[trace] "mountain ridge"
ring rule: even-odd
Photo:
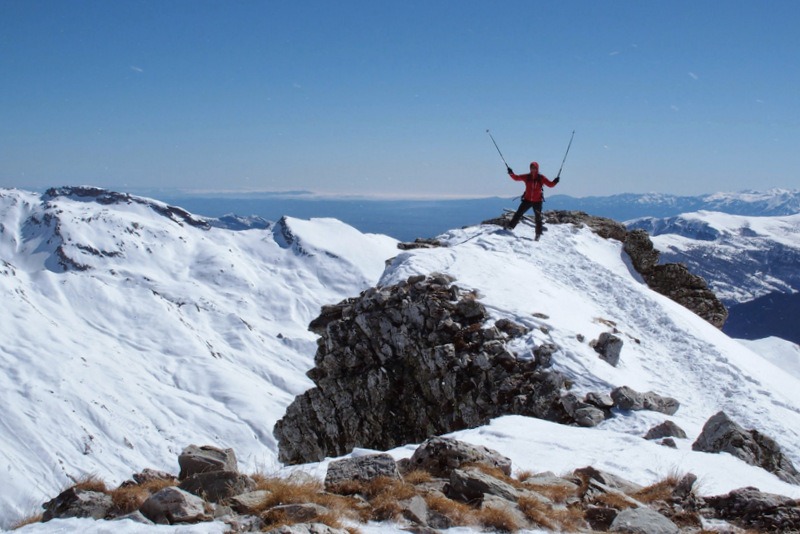
[[[687,310],[646,288],[632,272],[620,245],[575,224],[552,224],[540,243],[532,242],[532,229],[522,226],[509,236],[486,224],[447,231],[439,237],[448,247],[399,251],[396,239],[362,232],[335,219],[286,219],[262,228],[231,229],[182,223],[179,215],[120,197],[115,203],[6,190],[0,192],[0,285],[8,311],[0,329],[0,399],[8,408],[2,442],[8,476],[0,497],[3,525],[27,512],[31,502],[44,502],[73,477],[92,471],[119,481],[145,465],[168,471],[177,453],[190,442],[215,443],[235,448],[243,465],[280,470],[272,429],[291,401],[313,385],[304,374],[312,368],[317,339],[307,328],[324,305],[339,302],[372,287],[388,285],[433,272],[449,273],[464,290],[475,292],[494,322],[505,317],[531,329],[509,346],[523,358],[543,343],[556,342],[553,364],[568,376],[576,394],[623,384],[676,397],[682,404],[674,418],[691,437],[698,434],[708,416],[723,408],[744,425],[777,437],[793,462],[800,460],[800,404],[798,382]],[[690,440],[679,440],[675,454],[641,437],[664,417],[638,411],[607,420],[597,429],[580,429],[512,416],[457,434],[466,440],[499,449],[525,469],[557,471],[570,462],[593,463],[644,483],[664,474],[659,467],[679,465],[706,477],[712,492],[735,488],[731,474],[773,492],[800,497],[800,490],[756,469],[723,457],[690,451]],[[600,360],[589,342],[613,328],[626,340],[618,368]],[[58,264],[57,246],[83,269]],[[617,461],[620,446],[626,451],[626,466]],[[273,236],[291,232],[283,247]],[[402,458],[407,446],[390,452]]]

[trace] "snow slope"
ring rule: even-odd
[[[9,190],[0,192],[0,286],[5,317],[0,326],[0,400],[6,408],[0,428],[0,447],[5,484],[0,487],[0,520],[5,527],[56,494],[72,477],[91,472],[113,484],[146,467],[177,471],[177,454],[189,443],[234,447],[243,471],[278,470],[272,427],[294,396],[312,385],[303,374],[312,364],[316,338],[305,329],[324,303],[334,303],[371,285],[394,283],[412,275],[445,272],[455,276],[460,287],[475,289],[495,319],[506,317],[535,328],[512,347],[524,358],[543,341],[558,345],[553,365],[573,379],[575,392],[606,391],[620,385],[676,397],[682,406],[672,419],[690,435],[673,450],[640,438],[666,416],[652,412],[621,413],[593,429],[570,427],[518,416],[501,417],[487,426],[454,433],[460,439],[489,446],[510,457],[516,469],[562,473],[591,464],[645,485],[676,471],[697,473],[705,495],[749,485],[800,499],[800,489],[731,457],[693,452],[690,447],[707,418],[722,409],[742,425],[774,437],[796,466],[800,463],[800,380],[673,302],[647,289],[630,270],[620,244],[568,225],[552,225],[539,243],[532,241],[533,229],[520,224],[511,236],[490,226],[474,226],[440,235],[449,247],[399,252],[389,237],[362,234],[335,220],[284,219],[263,229],[233,230],[195,224],[197,219],[145,198],[107,203],[73,194],[51,197]],[[625,343],[618,368],[601,361],[588,343],[614,324]],[[26,527],[21,532],[104,531],[92,520],[70,520]],[[299,467],[322,477],[327,462]],[[397,458],[411,456],[413,444],[391,451]],[[182,532],[222,531],[218,526],[183,528]],[[392,527],[370,526],[368,531],[391,531]]]
[[[2,522],[28,513],[68,483],[70,477],[92,472],[119,483],[146,465],[175,472],[176,455],[190,443],[213,443],[234,448],[244,465],[270,467],[275,464],[273,426],[293,397],[312,385],[303,373],[312,365],[316,342],[306,327],[324,304],[338,301],[376,283],[385,259],[396,253],[396,241],[385,236],[365,235],[335,220],[283,220],[265,230],[234,231],[192,225],[162,214],[166,206],[152,201],[101,204],[91,197],[61,196],[53,198],[9,190],[0,192],[0,287],[4,311],[0,329],[0,398],[5,409],[0,428],[0,448],[4,483],[0,492]],[[84,270],[60,266],[59,251]]]

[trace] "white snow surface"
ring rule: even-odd
[[[490,447],[511,458],[516,470],[566,472],[589,464],[644,485],[674,473],[694,472],[699,477],[701,494],[719,494],[747,485],[800,499],[800,488],[725,454],[697,453],[690,448],[706,420],[721,409],[740,424],[772,436],[796,466],[800,463],[800,378],[782,346],[735,341],[687,310],[648,289],[630,269],[620,243],[569,225],[551,225],[540,242],[533,242],[533,229],[523,224],[510,235],[492,226],[472,226],[438,236],[448,247],[399,251],[393,238],[362,233],[334,219],[283,219],[264,230],[231,230],[196,226],[164,211],[165,205],[148,199],[106,204],[72,195],[52,197],[16,190],[0,190],[0,284],[4,315],[0,327],[0,400],[5,408],[0,426],[0,470],[0,527],[35,513],[77,477],[92,473],[114,486],[148,467],[177,473],[177,455],[190,443],[234,448],[241,472],[280,472],[301,469],[322,478],[329,461],[290,468],[279,465],[272,428],[295,396],[314,385],[304,374],[312,367],[317,337],[306,329],[324,304],[334,304],[371,286],[396,283],[412,275],[439,272],[455,275],[459,287],[475,290],[495,320],[506,317],[533,329],[511,346],[522,357],[529,357],[534,347],[548,341],[560,347],[553,357],[555,368],[569,376],[578,394],[624,385],[677,398],[682,405],[674,417],[647,411],[617,414],[596,428],[577,428],[519,416],[500,417],[484,427],[453,433],[458,439]],[[141,532],[142,525],[75,519],[29,525],[18,532]],[[625,342],[617,368],[601,360],[588,343],[613,326]],[[690,435],[673,450],[642,438],[648,429],[666,419],[674,421]],[[198,526],[152,527],[151,531],[224,532],[224,524],[212,523]],[[411,456],[416,443],[388,451],[397,458]],[[363,532],[395,531],[396,525],[370,525]]]

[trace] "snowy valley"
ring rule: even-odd
[[[360,232],[337,220],[283,218],[273,223],[207,219],[155,200],[90,188],[62,188],[41,194],[16,190],[0,190],[0,289],[3,294],[0,399],[5,407],[0,436],[5,484],[0,491],[0,526],[6,529],[83,475],[94,474],[117,485],[145,467],[175,472],[175,457],[189,444],[229,447],[236,451],[242,472],[286,472],[299,469],[320,477],[331,459],[289,468],[278,462],[278,444],[272,430],[294,399],[314,385],[305,374],[313,367],[318,336],[307,329],[325,305],[336,304],[374,286],[387,287],[420,275],[447,274],[463,290],[473,292],[495,322],[504,319],[526,326],[527,333],[510,343],[519,359],[530,359],[538,346],[553,344],[552,367],[567,377],[576,396],[623,386],[672,397],[681,404],[676,414],[619,410],[593,429],[515,415],[502,416],[483,426],[451,433],[459,440],[492,448],[512,459],[515,469],[559,474],[590,465],[640,484],[651,484],[674,472],[697,474],[704,495],[721,494],[746,485],[798,499],[800,488],[730,455],[695,452],[691,447],[709,417],[722,410],[740,425],[774,438],[794,465],[800,465],[800,357],[792,344],[737,341],[678,304],[650,290],[633,269],[621,243],[572,224],[551,224],[541,242],[533,242],[533,229],[521,223],[512,235],[472,220],[437,237],[443,247],[399,250],[395,238]],[[671,419],[688,434],[673,449],[643,438],[649,428]],[[625,341],[616,367],[600,358],[590,343],[611,330]],[[59,520],[23,528],[23,533],[102,529],[91,520]],[[773,233],[786,232],[788,265],[796,265],[797,219],[789,215]],[[387,451],[397,459],[410,457],[417,444],[410,443]],[[680,238],[653,239],[664,252]],[[225,525],[199,526],[197,532],[223,531]],[[392,531],[392,526],[371,525],[363,531]],[[700,275],[705,267],[698,262],[689,268]]]

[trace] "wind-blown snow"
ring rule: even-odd
[[[687,310],[644,286],[629,268],[621,244],[569,225],[551,225],[540,242],[533,242],[533,229],[520,224],[511,236],[485,225],[453,230],[440,237],[449,247],[400,252],[390,237],[363,234],[333,219],[300,220],[287,218],[266,228],[236,231],[186,224],[157,211],[149,203],[101,203],[68,197],[46,199],[32,193],[0,191],[0,283],[5,315],[0,327],[0,398],[5,408],[0,430],[4,483],[0,492],[0,520],[4,527],[34,510],[80,474],[93,473],[114,484],[147,467],[176,472],[179,451],[191,443],[233,447],[245,472],[280,470],[272,428],[294,396],[313,385],[303,374],[312,366],[316,343],[307,326],[323,304],[335,303],[372,285],[396,283],[411,275],[442,272],[454,275],[458,286],[476,290],[495,320],[505,316],[534,329],[512,347],[525,358],[535,346],[548,341],[558,345],[554,366],[570,377],[578,394],[624,385],[677,398],[682,406],[672,419],[690,435],[673,450],[642,439],[646,430],[668,418],[655,412],[622,413],[590,430],[516,416],[501,417],[487,426],[455,433],[459,439],[488,446],[510,457],[516,469],[562,473],[591,464],[645,485],[677,471],[698,474],[704,494],[720,493],[748,485],[798,498],[800,489],[732,457],[694,452],[690,448],[706,419],[721,409],[739,423],[774,437],[794,463],[800,466],[800,379],[732,339]],[[614,324],[625,343],[617,369],[600,360],[588,343]],[[56,532],[58,528],[101,532],[103,527],[87,519],[28,526],[21,532]],[[89,269],[64,271],[58,265],[59,251]],[[323,476],[328,461],[300,468]],[[414,444],[389,451],[398,458],[410,456]],[[220,526],[202,525],[192,532],[211,532]]]

